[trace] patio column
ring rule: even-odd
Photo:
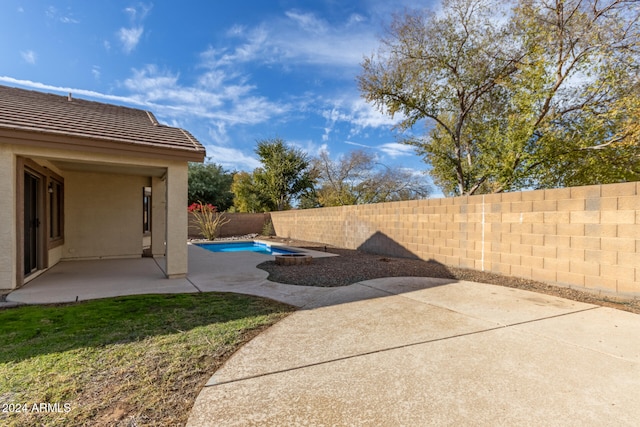
[[[17,257],[16,202],[16,162],[13,152],[0,144],[0,201],[0,224],[4,224],[0,229],[0,288],[7,289],[12,289],[16,287],[17,283],[17,265],[18,261]]]
[[[153,258],[165,256],[166,230],[166,181],[162,178],[156,177],[152,177],[151,204],[151,249]]]
[[[188,173],[187,162],[181,163],[174,163],[167,168],[166,180],[166,269],[165,273],[168,278],[177,278],[186,277],[188,270],[187,254],[188,222],[187,202],[188,198]]]

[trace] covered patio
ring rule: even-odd
[[[170,294],[204,292],[232,292],[260,296],[302,307],[333,289],[281,284],[269,281],[267,272],[255,267],[261,262],[273,260],[273,256],[252,252],[214,253],[191,244],[185,245],[188,251],[188,274],[183,278],[166,279],[166,262],[165,257],[126,259],[90,260],[62,261],[25,285],[9,294],[6,300],[13,303],[34,304],[63,303],[120,296],[150,294]],[[333,256],[323,252],[305,251],[314,257]]]
[[[125,259],[139,259],[146,253],[154,257],[162,257],[164,266],[160,271],[168,278],[184,278],[187,273],[187,179],[188,162],[203,162],[205,154],[205,148],[185,130],[160,124],[151,112],[137,109],[62,96],[0,86],[0,196],[3,200],[0,211],[0,289],[16,289],[33,280],[62,261]],[[114,268],[110,274],[119,274]]]

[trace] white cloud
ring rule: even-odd
[[[120,28],[117,34],[119,39],[123,46],[123,51],[128,54],[132,52],[137,46],[144,31],[144,28],[140,26],[141,27],[127,28]]]
[[[386,154],[393,158],[400,156],[404,156],[415,155],[415,151],[413,147],[409,145],[397,143],[385,143],[380,146],[379,149]]]
[[[28,80],[23,80],[5,76],[0,76],[0,82],[27,87],[40,90],[52,92],[57,92],[65,94],[71,93],[92,98],[139,106],[140,107],[149,107],[149,106],[132,97],[110,95],[88,90],[81,89],[62,86],[54,86]]]
[[[366,20],[361,15],[351,15],[346,22],[334,26],[312,13],[295,10],[289,10],[281,17],[258,25],[252,28],[238,25],[231,26],[226,34],[231,40],[236,39],[240,42],[234,47],[229,48],[227,42],[224,48],[211,48],[203,54],[203,58],[214,66],[255,62],[267,64],[278,64],[285,67],[297,65],[322,65],[326,67],[346,67],[357,69],[365,54],[372,52],[378,44],[377,29],[366,24]],[[352,74],[347,73],[348,78],[352,78]]]
[[[23,51],[22,50],[21,55],[24,61],[28,63],[33,65],[36,63],[37,59],[37,55],[34,51],[30,50],[26,50],[28,51]]]
[[[48,18],[61,22],[65,24],[78,24],[81,22],[73,18],[69,15],[64,15],[59,12],[56,7],[50,5],[45,12]]]
[[[142,23],[153,7],[150,3],[149,5],[140,3],[137,8],[133,7],[126,7],[123,12],[129,16],[130,26],[126,28],[122,27],[118,30],[116,34],[122,45],[123,51],[127,54],[131,53],[138,45],[144,32],[144,27]]]
[[[101,74],[101,70],[100,66],[94,65],[91,70],[91,72],[95,80],[100,80]]]
[[[375,147],[368,145],[354,142],[350,141],[344,141],[345,144],[356,146],[363,148],[375,148]]]
[[[224,168],[229,170],[248,171],[248,172],[252,171],[256,168],[261,166],[260,162],[256,158],[246,154],[240,150],[234,148],[218,146],[219,145],[205,145],[208,157],[215,163],[221,164]]]

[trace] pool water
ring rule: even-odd
[[[250,251],[268,255],[297,253],[296,252],[279,248],[274,248],[267,244],[258,242],[236,242],[232,243],[207,243],[197,244],[201,247],[212,252],[231,252]]]

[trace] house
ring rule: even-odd
[[[62,96],[4,86],[0,86],[0,288],[9,289],[17,288],[60,261],[73,260],[141,257],[143,253],[143,237],[150,241],[148,251],[155,257],[165,256],[165,273],[168,278],[184,277],[187,272],[187,180],[188,162],[204,162],[205,148],[185,130],[160,124],[151,112],[142,110]]]

